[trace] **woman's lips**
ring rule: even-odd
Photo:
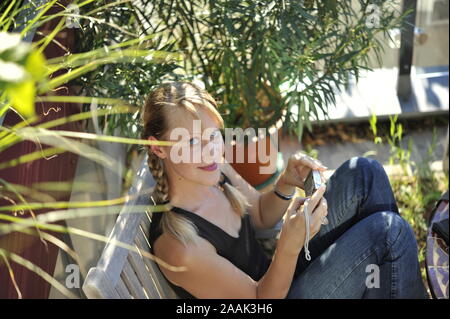
[[[204,170],[208,171],[212,171],[216,170],[218,166],[217,163],[213,163],[213,164],[207,166],[201,167],[198,168]]]

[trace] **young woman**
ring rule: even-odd
[[[319,162],[299,152],[291,157],[271,191],[261,194],[245,181],[223,158],[223,140],[219,130],[223,128],[223,120],[217,110],[216,102],[208,93],[193,84],[185,82],[174,82],[161,85],[148,96],[143,109],[143,139],[171,141],[183,146],[192,159],[200,154],[201,161],[180,161],[175,155],[180,151],[172,146],[151,146],[148,150],[150,170],[156,182],[152,198],[155,204],[167,204],[170,210],[154,214],[149,235],[153,254],[172,265],[186,267],[186,271],[174,271],[159,267],[180,298],[426,298],[426,293],[421,279],[417,253],[417,244],[412,229],[399,213],[388,178],[382,166],[376,160],[360,157],[352,158],[341,165],[326,183],[308,199],[308,211],[311,215],[309,248],[311,259],[306,261],[304,253],[306,226],[304,212],[306,198],[292,196],[296,187],[303,188],[304,179],[312,168],[323,172],[326,168]],[[255,228],[272,228],[286,214],[273,259],[266,257],[254,236]],[[217,153],[214,159],[199,150],[211,146]],[[201,131],[195,128],[194,119],[201,122]]]

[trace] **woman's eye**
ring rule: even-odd
[[[195,145],[199,143],[199,139],[195,137],[193,139],[192,137],[189,141],[190,145]]]
[[[215,141],[219,141],[219,138],[221,138],[221,133],[220,131],[217,131],[213,132],[211,136],[211,140]]]

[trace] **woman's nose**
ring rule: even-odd
[[[202,143],[202,148],[205,149],[205,153],[204,151],[203,154],[208,155],[212,154],[214,158],[220,157],[223,151],[223,143],[218,143],[214,141],[205,141],[203,145]]]

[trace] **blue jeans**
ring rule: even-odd
[[[354,157],[342,164],[328,180],[325,195],[328,205],[328,225],[322,225],[320,232],[310,241],[309,248],[311,255],[311,261],[306,261],[303,249],[299,256],[293,281],[286,299],[318,298],[331,298],[335,299],[346,298],[428,298],[420,274],[417,244],[413,231],[408,223],[400,216],[388,177],[381,164],[372,158]]]

